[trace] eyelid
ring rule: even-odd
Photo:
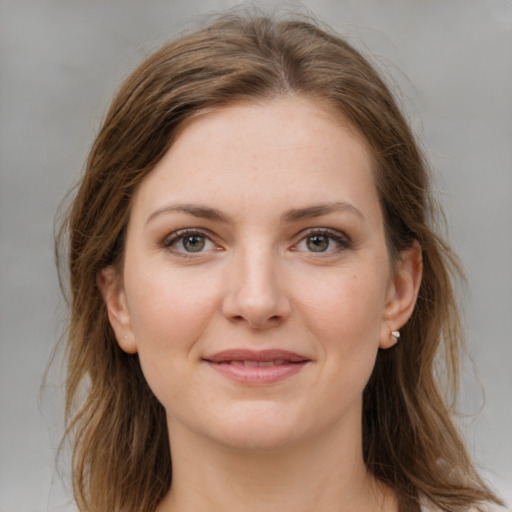
[[[202,236],[215,246],[214,250],[222,250],[222,246],[215,240],[215,235],[205,228],[184,228],[172,232],[164,237],[158,245],[159,247],[170,251],[183,258],[197,258],[203,256],[211,252],[211,249],[202,251],[195,253],[185,251],[172,247],[174,243],[188,236],[197,235]],[[330,228],[320,227],[312,227],[302,231],[296,236],[296,240],[293,244],[290,250],[295,251],[299,251],[298,246],[301,243],[309,236],[315,235],[326,236],[335,242],[338,246],[332,249],[322,252],[315,253],[311,251],[303,251],[313,254],[318,257],[325,257],[352,247],[353,243],[351,237],[342,231]]]
[[[182,239],[188,236],[199,235],[210,241],[215,246],[216,251],[221,248],[212,235],[212,233],[203,228],[185,228],[174,231],[165,236],[159,244],[159,247],[168,250],[174,254],[184,258],[195,258],[203,256],[212,250],[201,251],[196,253],[183,251],[173,247],[173,244]]]
[[[353,244],[351,237],[342,231],[336,230],[329,228],[318,228],[309,228],[303,231],[297,236],[298,240],[292,245],[292,250],[298,250],[297,246],[309,236],[315,235],[326,236],[335,241],[339,246],[339,247],[323,252],[316,253],[312,252],[310,253],[321,257],[323,254],[325,256],[337,251],[351,248]]]
[[[188,235],[192,235],[197,234],[202,235],[208,238],[211,238],[211,233],[203,228],[184,228],[173,231],[165,236],[162,241],[162,244],[169,244],[178,239]]]

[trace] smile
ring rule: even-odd
[[[277,350],[254,351],[237,349],[216,353],[203,359],[210,367],[223,376],[238,383],[256,386],[273,384],[284,380],[300,372],[311,360],[304,356],[293,352]]]
[[[282,359],[278,359],[280,360],[264,361],[245,360],[243,361],[232,361],[225,363],[218,363],[221,364],[232,364],[236,366],[253,367],[266,367],[277,366],[282,365],[286,363],[286,361]]]

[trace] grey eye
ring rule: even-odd
[[[326,251],[329,247],[330,243],[330,238],[325,235],[311,235],[306,238],[306,245],[309,251],[314,252],[322,252]]]
[[[201,252],[204,248],[206,244],[205,237],[201,235],[189,235],[182,238],[181,243],[184,250],[188,252]]]

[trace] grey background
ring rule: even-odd
[[[50,374],[44,402],[38,403],[38,392],[47,359],[63,324],[64,309],[58,288],[52,253],[52,220],[59,202],[78,177],[91,142],[115,88],[126,75],[146,54],[184,29],[195,25],[203,15],[238,5],[238,1],[104,0],[0,0],[0,392],[0,512],[73,511],[68,501],[69,485],[61,482],[54,463],[55,451],[62,429],[62,376],[58,363]],[[475,364],[468,361],[460,407],[469,415],[461,420],[472,454],[493,484],[511,501],[512,493],[512,232],[512,0],[378,0],[358,1],[312,0],[302,4],[346,36],[356,46],[373,55],[373,60],[402,91],[402,100],[416,132],[426,147],[437,177],[436,186],[447,211],[450,239],[464,260],[470,287],[464,293],[469,348]],[[257,4],[272,11],[280,2],[264,1]],[[284,5],[297,11],[292,2]]]

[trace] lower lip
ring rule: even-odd
[[[207,361],[208,365],[213,369],[225,377],[235,382],[250,385],[264,385],[273,384],[284,380],[300,372],[306,365],[308,361],[293,363],[288,363],[272,366],[239,366],[228,363],[215,363]]]

